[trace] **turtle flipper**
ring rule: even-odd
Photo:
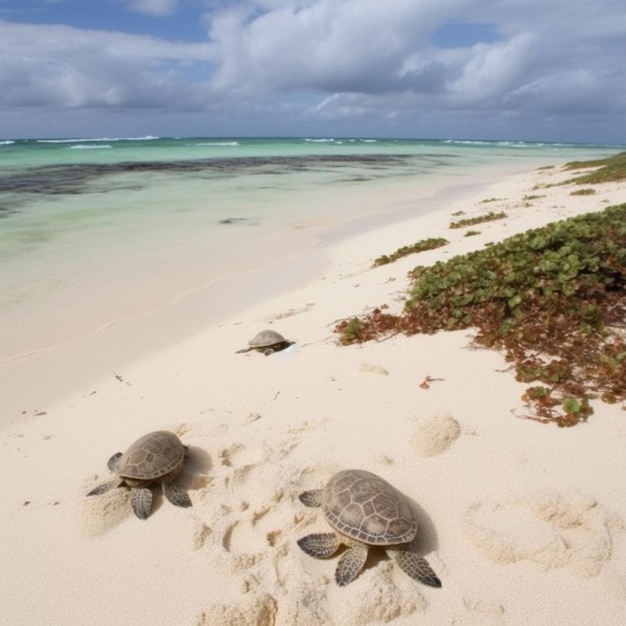
[[[317,489],[315,490],[305,491],[299,495],[299,499],[305,506],[310,507],[320,507],[321,505],[322,489]]]
[[[140,519],[147,519],[150,513],[153,495],[151,490],[147,487],[133,487],[131,490],[131,506],[136,516]]]
[[[430,586],[439,588],[443,585],[440,580],[430,566],[426,559],[412,552],[405,550],[400,550],[388,548],[386,551],[389,556],[394,559],[402,570],[412,578],[422,583]]]
[[[121,487],[124,483],[118,479],[115,479],[99,484],[86,495],[89,496],[100,495],[105,493],[114,488]]]
[[[191,507],[192,503],[187,491],[179,487],[176,487],[167,482],[163,482],[162,487],[163,493],[167,500],[173,504],[180,507]]]
[[[355,545],[345,551],[339,560],[335,573],[335,579],[337,584],[342,587],[347,585],[354,580],[363,567],[366,561],[368,553],[368,548],[364,545]]]
[[[340,538],[334,533],[314,533],[301,538],[297,542],[299,547],[308,555],[317,558],[325,558],[330,556],[337,551],[341,543]]]
[[[267,347],[263,352],[266,357],[276,352],[282,351],[288,348],[296,342],[290,341],[286,340]]]
[[[115,454],[108,460],[107,465],[110,471],[115,472],[116,469],[120,458],[121,458],[123,453],[119,452]]]

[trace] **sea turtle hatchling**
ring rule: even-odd
[[[318,558],[325,558],[334,554],[343,543],[349,547],[340,557],[335,573],[335,580],[339,586],[345,586],[354,580],[364,566],[370,546],[382,546],[390,557],[394,559],[401,569],[412,578],[432,587],[441,587],[441,582],[424,558],[408,550],[409,544],[417,534],[417,523],[407,499],[390,484],[375,474],[362,470],[352,469],[339,472],[332,476],[324,488],[305,492],[298,496],[302,503],[311,507],[321,507],[327,522],[338,532],[310,534],[298,540],[298,545],[306,554]]]
[[[173,484],[183,468],[187,448],[174,433],[167,431],[155,431],[145,435],[133,443],[124,453],[118,452],[109,459],[107,466],[118,477],[97,486],[86,495],[90,496],[102,494],[116,487],[128,486],[131,490],[131,507],[136,516],[141,519],[146,519],[150,513],[153,495],[150,486],[154,483],[160,483],[165,497],[174,505],[184,507],[192,506],[189,496],[185,490]]]
[[[271,354],[285,349],[292,345],[295,342],[287,340],[283,335],[272,329],[268,329],[259,332],[250,340],[247,347],[237,351],[237,353],[245,353],[254,350],[261,352],[267,356]]]

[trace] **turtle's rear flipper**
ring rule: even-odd
[[[151,490],[146,487],[136,487],[131,489],[131,506],[136,516],[140,519],[147,519],[150,513],[153,495]]]
[[[354,545],[344,552],[339,560],[335,573],[335,577],[336,583],[340,586],[345,586],[354,580],[364,566],[368,555],[368,548],[364,545]]]
[[[441,582],[426,560],[417,554],[404,550],[396,550],[388,548],[387,551],[388,555],[395,560],[401,569],[412,578],[424,584],[438,588],[442,586]]]
[[[114,488],[119,487],[123,485],[123,481],[116,479],[102,483],[98,485],[87,494],[87,496],[101,495],[105,493]]]
[[[173,486],[164,482],[162,485],[163,493],[167,500],[176,506],[185,507],[191,507],[192,503],[187,491],[181,488]]]

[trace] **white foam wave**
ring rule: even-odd
[[[461,140],[449,139],[447,140],[443,140],[442,143],[459,145],[494,146],[500,146],[514,148],[529,148],[544,147],[548,146],[553,147],[566,147],[573,146],[576,144],[560,143],[530,142],[523,141],[501,140]]]
[[[15,141],[11,140],[2,140],[1,142],[0,140],[0,145],[10,145],[15,143]]]
[[[146,136],[144,137],[125,137],[103,138],[84,138],[46,139],[39,139],[35,141],[38,143],[49,143],[53,144],[58,143],[70,143],[101,142],[137,141],[157,140],[160,137],[152,136]]]
[[[92,145],[94,144],[76,144],[78,145],[74,145],[70,146],[70,149],[107,149],[112,148],[112,146],[107,144],[102,145],[100,144]]]
[[[200,142],[193,145],[200,146],[238,146],[241,144],[237,141],[229,141],[225,142]]]
[[[444,140],[443,144],[444,143],[448,144],[469,145],[490,145],[496,142],[477,140]]]
[[[375,143],[378,141],[376,139],[366,138],[350,138],[346,139],[326,138],[303,138],[304,141],[310,143],[332,143],[337,145],[341,145],[345,143]]]

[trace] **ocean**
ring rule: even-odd
[[[341,225],[344,232],[358,218],[404,210],[421,210],[414,200],[431,184],[470,185],[481,167],[511,173],[571,160],[604,157],[622,150],[624,146],[477,141],[319,138],[141,138],[0,140],[0,363],[60,345],[129,317],[166,306],[185,293],[204,288],[212,282],[309,249],[320,236]]]

